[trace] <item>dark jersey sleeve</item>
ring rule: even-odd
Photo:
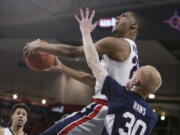
[[[103,86],[102,90],[102,94],[105,94],[108,98],[108,99],[114,96],[118,96],[117,95],[119,96],[123,94],[126,89],[125,87],[121,86],[121,84],[120,84],[115,80],[109,76],[106,76]]]

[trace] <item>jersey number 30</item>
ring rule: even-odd
[[[127,112],[123,114],[123,117],[127,119],[129,118],[130,120],[128,123],[127,121],[125,125],[128,130],[126,133],[124,130],[125,129],[119,128],[119,131],[118,131],[120,135],[135,135],[138,130],[140,126],[142,127],[140,133],[140,135],[144,135],[147,127],[145,122],[144,122],[141,120],[140,119],[136,120],[135,116],[131,113],[129,112]]]

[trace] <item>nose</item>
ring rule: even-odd
[[[23,114],[21,114],[20,113],[19,118],[23,118]]]

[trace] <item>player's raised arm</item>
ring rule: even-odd
[[[95,13],[94,9],[90,15],[90,13],[88,7],[85,12],[85,15],[82,10],[81,8],[80,13],[81,19],[76,15],[75,14],[76,19],[79,23],[82,36],[83,43],[83,47],[85,55],[88,65],[91,69],[96,78],[96,79],[101,85],[102,87],[105,78],[107,75],[108,74],[102,66],[101,66],[98,53],[92,40],[91,33],[95,28],[98,23],[97,22],[93,24],[92,23],[93,18],[94,18]]]

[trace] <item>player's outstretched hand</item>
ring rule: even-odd
[[[31,54],[37,51],[37,49],[40,45],[47,44],[49,44],[47,42],[39,39],[38,39],[36,40],[35,40],[26,44],[26,45],[23,49],[23,57],[26,58]]]
[[[76,14],[75,17],[78,22],[79,22],[81,33],[84,34],[88,32],[92,32],[96,27],[98,23],[99,22],[95,22],[93,25],[92,21],[95,15],[95,10],[92,10],[91,14],[89,10],[87,7],[84,13],[82,9],[80,9],[80,19]]]
[[[40,47],[40,39],[38,39],[31,42],[25,44],[27,45],[23,48],[23,56],[25,59],[29,57],[28,56],[34,52],[35,51],[35,47],[36,49],[39,45]]]

